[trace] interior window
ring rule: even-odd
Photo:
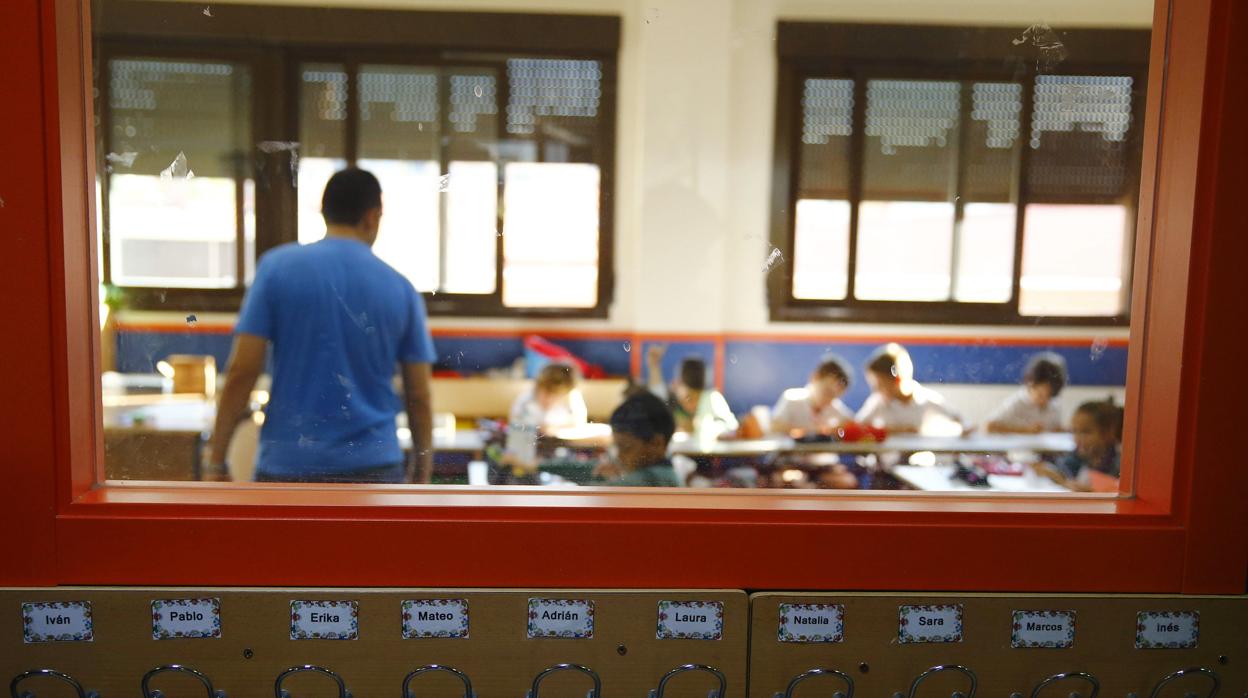
[[[1146,111],[1153,2],[1003,4],[940,0],[893,13],[870,3],[702,3],[669,13],[624,0],[507,3],[506,11],[449,11],[443,1],[409,0],[384,10],[341,1],[306,8],[284,2],[193,7],[170,0],[98,0],[93,9],[105,480],[227,481],[274,489],[291,482],[473,485],[482,488],[680,487],[820,491],[1019,493],[1058,497],[1131,494],[1121,449]]]

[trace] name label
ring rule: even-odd
[[[152,601],[152,637],[156,640],[178,639],[185,638],[204,639],[221,638],[220,600],[215,598],[201,598],[199,599],[169,599]]]
[[[844,606],[840,604],[780,604],[779,617],[778,640],[782,642],[809,643],[827,643],[844,642]]]
[[[1046,610],[1024,611],[1015,610],[1013,614],[1012,621],[1011,648],[1069,648],[1073,646],[1075,634],[1075,612]]]
[[[358,640],[358,604],[354,601],[318,601],[296,600],[291,603],[290,640],[312,640],[316,639],[339,640]]]
[[[1135,647],[1139,649],[1184,649],[1197,647],[1199,638],[1199,612],[1147,611],[1138,613],[1137,618]]]
[[[528,605],[527,634],[528,638],[588,639],[593,637],[594,629],[594,604],[591,600],[530,598]]]
[[[90,602],[32,602],[22,604],[24,643],[55,642],[93,642],[93,620]]]
[[[899,611],[899,643],[934,643],[961,642],[963,634],[963,608],[961,604],[948,605],[902,605]]]
[[[465,639],[469,637],[468,601],[461,599],[422,599],[402,601],[402,638],[407,639],[436,638]]]
[[[659,601],[658,607],[656,639],[722,640],[723,631],[723,603],[715,601]]]

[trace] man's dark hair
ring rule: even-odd
[[[1066,363],[1063,357],[1055,353],[1045,352],[1033,356],[1028,363],[1024,371],[1023,380],[1025,384],[1048,384],[1051,389],[1051,394],[1054,398],[1062,391],[1067,381]]]
[[[327,224],[358,225],[369,211],[381,206],[381,187],[376,177],[368,171],[356,168],[348,168],[335,173],[329,180],[325,188],[322,200],[322,213]]]
[[[656,435],[662,436],[665,443],[669,443],[675,431],[675,423],[673,415],[664,402],[652,393],[646,391],[633,394],[615,409],[610,418],[609,423],[614,434],[624,433],[648,442]]]
[[[847,389],[852,385],[852,376],[848,364],[840,357],[836,355],[830,354],[824,356],[814,373],[817,378],[833,377],[842,381]]]
[[[690,389],[700,391],[706,389],[706,363],[702,358],[693,356],[683,358],[679,368],[679,379],[681,383]]]

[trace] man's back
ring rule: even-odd
[[[402,459],[393,422],[400,404],[392,386],[398,363],[432,363],[435,354],[426,328],[423,300],[407,280],[375,256],[365,242],[333,236],[308,246],[288,245],[275,249],[262,259],[235,331],[271,341],[273,382],[257,462],[257,476],[298,476],[347,473],[401,463]]]

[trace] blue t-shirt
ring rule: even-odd
[[[424,300],[405,277],[374,255],[367,243],[343,238],[327,238],[309,245],[287,244],[274,249],[260,260],[251,289],[246,295],[235,331],[268,339],[271,347],[272,384],[257,456],[256,472],[273,476],[347,472],[401,462],[403,457],[396,435],[395,417],[402,404],[392,385],[399,363],[432,363],[436,356],[427,325]]]

